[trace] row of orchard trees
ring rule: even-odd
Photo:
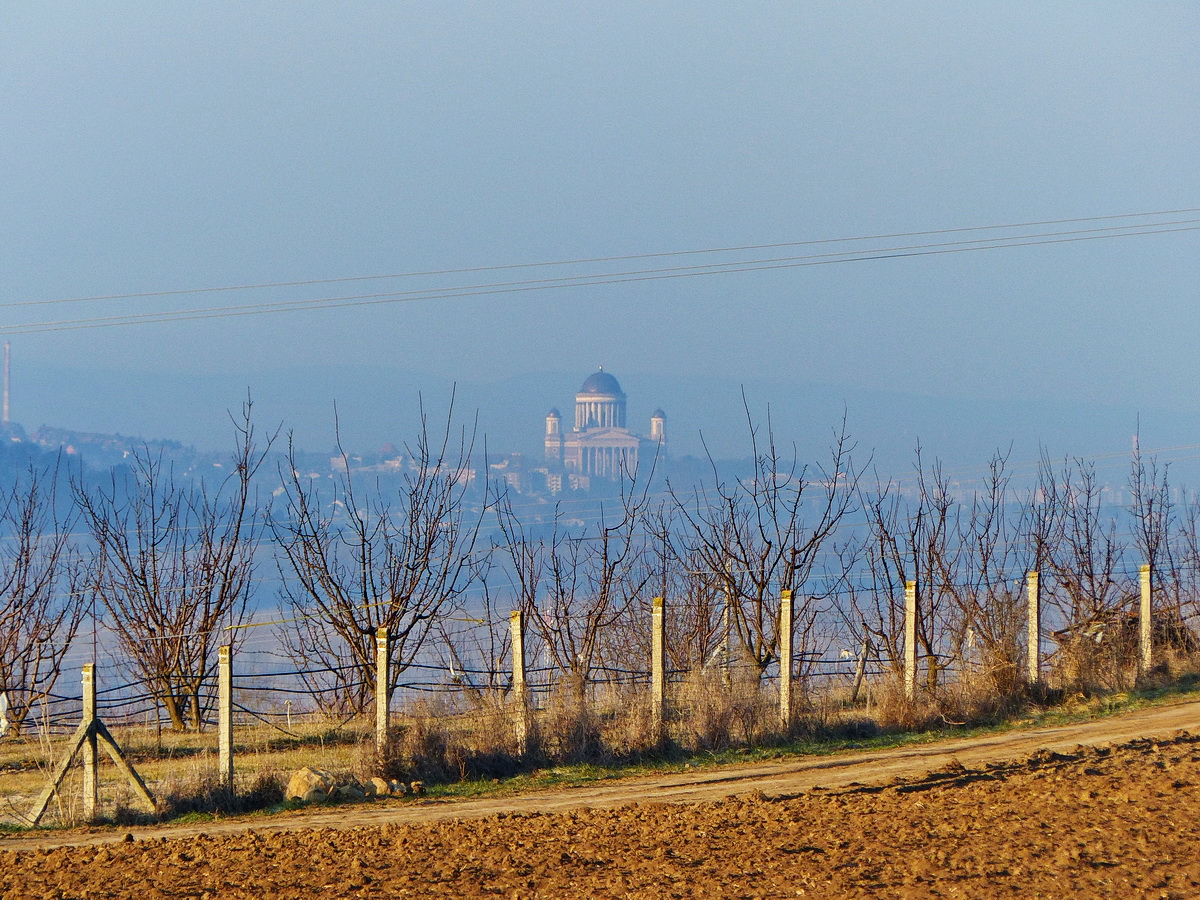
[[[747,419],[752,464],[737,478],[715,465],[696,484],[674,484],[645,462],[590,525],[530,526],[506,490],[471,484],[474,429],[423,417],[401,484],[388,493],[357,479],[346,465],[326,479],[303,474],[289,445],[275,471],[263,471],[274,439],[257,439],[248,403],[235,419],[236,447],[222,482],[178,479],[162,456],[136,452],[129,466],[99,485],[71,476],[69,505],[54,502],[61,478],[36,471],[0,497],[0,686],[9,694],[9,719],[19,727],[36,699],[52,691],[65,653],[89,610],[97,612],[177,730],[199,727],[219,643],[238,642],[264,558],[274,559],[284,623],[277,633],[322,707],[345,712],[363,710],[374,696],[375,633],[387,629],[393,687],[421,653],[435,650],[461,671],[470,656],[497,673],[508,669],[504,610],[522,609],[536,645],[567,686],[581,693],[602,669],[644,667],[647,637],[643,623],[651,596],[667,598],[670,666],[695,670],[724,650],[763,676],[779,662],[779,596],[792,590],[800,675],[829,638],[864,646],[886,665],[901,667],[905,584],[917,582],[923,607],[916,638],[934,691],[947,667],[974,666],[1002,692],[1017,687],[1024,653],[1024,574],[1038,570],[1070,678],[1084,680],[1121,675],[1096,647],[1113,646],[1137,586],[1128,573],[1131,561],[1150,563],[1162,622],[1183,636],[1200,586],[1200,505],[1172,494],[1165,470],[1134,456],[1129,482],[1132,504],[1120,516],[1102,504],[1103,488],[1093,467],[1083,461],[1041,462],[1033,487],[1015,491],[1003,456],[994,458],[980,487],[966,491],[918,453],[911,479],[887,480],[854,463],[846,428],[835,431],[826,459],[809,467],[764,424]],[[495,627],[475,631],[471,646],[446,626],[468,606]],[[267,503],[254,489],[268,477],[273,489]]]
[[[32,471],[0,498],[0,690],[7,695],[9,725],[19,732],[37,702],[52,695],[68,650],[87,616],[102,622],[102,632],[112,636],[136,679],[147,686],[176,730],[201,728],[216,670],[219,645],[240,643],[259,589],[267,543],[278,569],[279,597],[288,624],[278,632],[284,647],[306,673],[319,703],[326,707],[359,710],[371,699],[376,629],[388,628],[394,660],[393,684],[489,566],[477,547],[490,503],[485,489],[479,502],[469,502],[473,436],[446,417],[444,429],[429,429],[423,415],[417,443],[407,449],[413,462],[394,497],[365,489],[351,476],[347,458],[335,480],[304,474],[291,445],[277,460],[276,472],[263,472],[277,434],[262,440],[255,432],[249,401],[234,420],[236,444],[219,480],[177,477],[165,455],[144,448],[99,483],[82,472]],[[266,482],[274,486],[265,500],[256,489]]]
[[[147,684],[177,730],[199,723],[204,682],[212,673],[221,630],[242,623],[246,617],[257,545],[263,530],[251,486],[269,446],[257,446],[248,402],[236,421],[237,443],[228,477],[216,485],[176,478],[164,456],[146,450],[132,454],[129,466],[96,483],[81,471],[39,470],[34,467],[0,496],[0,689],[8,695],[10,725],[20,731],[38,701],[52,696],[65,657],[87,615],[104,620],[136,676]]]
[[[969,666],[987,678],[997,695],[1017,689],[1028,651],[1026,572],[1038,572],[1041,602],[1054,639],[1057,672],[1063,683],[1078,687],[1115,687],[1125,682],[1136,665],[1135,611],[1140,592],[1137,571],[1148,564],[1154,588],[1156,642],[1189,654],[1199,649],[1189,623],[1200,610],[1200,502],[1171,489],[1165,468],[1134,454],[1127,484],[1130,503],[1120,509],[1104,502],[1105,488],[1091,463],[1076,458],[1057,464],[1043,456],[1032,487],[1015,492],[1003,455],[994,457],[976,490],[958,490],[937,464],[925,465],[919,452],[908,489],[878,480],[856,491],[864,522],[858,535],[839,549],[837,561],[847,627],[898,673],[901,667],[906,582],[916,581],[921,605],[916,637],[932,691],[945,668]]]

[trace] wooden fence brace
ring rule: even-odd
[[[231,798],[234,790],[233,716],[232,703],[232,648],[229,644],[218,648],[218,740],[219,746],[218,779]]]
[[[1038,571],[1029,571],[1026,576],[1027,600],[1027,680],[1032,687],[1041,683],[1041,646],[1040,623],[1040,584]]]
[[[1152,573],[1150,565],[1142,565],[1139,572],[1140,588],[1139,640],[1140,650],[1140,658],[1139,662],[1140,674],[1148,674],[1152,666],[1152,632],[1151,623],[1152,601]]]
[[[82,666],[82,722],[80,727],[86,729],[87,733],[82,747],[83,777],[83,789],[82,808],[85,821],[91,822],[96,819],[98,807],[98,745],[96,731],[94,724],[96,719],[95,664],[89,663]]]
[[[83,715],[82,720],[55,768],[47,785],[39,796],[29,817],[30,825],[37,826],[45,814],[51,800],[60,787],[77,755],[84,756],[84,815],[90,819],[95,817],[98,806],[98,780],[96,752],[98,743],[103,743],[105,749],[140,800],[153,813],[156,808],[155,801],[138,773],[130,766],[112,735],[96,714],[94,664],[85,664],[83,668]]]
[[[390,724],[390,696],[389,685],[390,651],[389,631],[387,627],[382,626],[376,629],[376,686],[375,690],[376,708],[375,734],[377,759],[381,763],[386,757],[388,748]]]
[[[905,616],[904,675],[904,694],[906,699],[912,701],[915,697],[917,658],[917,619],[918,609],[917,582],[910,580],[905,583]]]
[[[524,619],[522,610],[513,610],[510,615],[510,626],[512,665],[512,699],[515,707],[514,728],[518,751],[522,755],[527,754],[529,737],[529,707],[526,674],[526,661],[524,641]]]
[[[652,602],[651,619],[651,711],[656,738],[661,741],[665,735],[666,670],[665,665],[665,618],[663,597],[655,597]]]
[[[781,591],[779,630],[779,710],[780,724],[785,733],[790,730],[792,721],[792,682],[793,660],[793,591],[785,589]]]

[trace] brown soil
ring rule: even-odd
[[[732,768],[509,798],[455,803],[396,802],[312,811],[266,819],[230,820],[194,827],[25,835],[0,841],[0,898],[323,897],[973,897],[1200,897],[1200,738],[1171,731],[1200,727],[1200,705],[1193,702],[1098,722],[901,750]]]

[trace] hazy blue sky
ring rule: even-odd
[[[1200,207],[1200,6],[1194,3],[855,3],[210,3],[6,3],[0,9],[0,302],[358,276],[818,239]],[[1120,409],[1113,440],[1127,443],[1130,411],[1185,419],[1200,414],[1196,387],[1198,231],[1106,241],[253,317],[11,336],[17,368],[13,415],[19,422],[175,436],[212,444],[241,388],[257,390],[271,414],[320,438],[335,394],[353,410],[347,430],[364,441],[411,433],[402,420],[418,390],[441,391],[454,379],[495,410],[529,410],[534,441],[546,407],[568,405],[578,382],[600,362],[624,381],[638,419],[667,401],[672,433],[689,450],[706,404],[686,395],[690,378],[719,394],[711,408],[727,412],[737,383],[760,384],[762,401],[820,392],[823,409],[872,391],[1010,409],[1031,402],[1094,404],[1078,421],[1081,442],[1095,441],[1095,403]],[[0,309],[3,324],[251,302],[259,296],[233,293]],[[270,292],[269,299],[366,293],[390,288],[369,282]],[[518,386],[521,404],[502,406],[494,392]]]

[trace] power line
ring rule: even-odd
[[[193,288],[9,302],[0,303],[0,308],[32,306],[242,291],[356,282],[564,266],[762,250],[858,242],[1024,228],[1188,214],[1200,211],[1198,207],[1181,209],[988,225],[834,238],[634,254],[591,257],[563,260],[467,267],[386,274],[258,283],[200,288]]]
[[[705,263],[696,265],[653,268],[429,288],[416,290],[284,300],[167,311],[35,322],[0,329],[0,334],[9,335],[224,318],[319,309],[333,309],[428,300],[439,300],[684,278],[935,255],[1200,230],[1200,219],[1186,219],[1164,222],[1114,226],[860,249],[827,253]],[[409,276],[394,275],[237,287],[188,290],[49,301],[29,301],[33,303],[73,302],[237,290]],[[670,254],[650,254],[630,257],[596,258],[598,262],[729,251],[681,251]],[[451,274],[528,267],[524,266],[503,266],[447,271]],[[826,241],[760,246],[764,248],[868,239],[830,239]],[[983,226],[976,229],[949,229],[931,234],[971,231],[1012,226]],[[569,265],[565,262],[530,264],[530,266]],[[1117,217],[1097,217],[1092,221]]]

